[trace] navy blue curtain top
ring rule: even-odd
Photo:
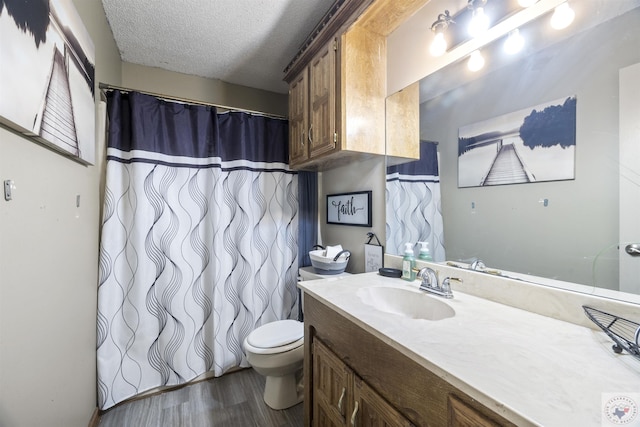
[[[135,92],[124,93],[117,90],[107,92],[109,124],[108,148],[114,148],[126,152],[137,150],[159,153],[169,156],[181,156],[200,159],[218,157],[224,161],[245,160],[256,162],[269,162],[288,163],[288,121],[239,112],[217,113],[216,107],[165,101],[152,96]]]
[[[415,161],[387,167],[387,174],[399,173],[401,175],[428,175],[437,176],[439,175],[437,155],[437,144],[429,141],[420,141],[420,159]]]

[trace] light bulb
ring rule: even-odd
[[[563,29],[569,26],[573,21],[575,17],[575,12],[571,8],[567,2],[566,2],[556,7],[550,22],[553,29],[559,30]]]
[[[469,24],[468,31],[470,36],[475,37],[481,34],[489,28],[489,20],[488,16],[484,14],[484,11],[482,7],[476,7],[473,12],[472,18]]]
[[[480,52],[481,51],[475,50],[470,56],[467,65],[469,70],[473,72],[474,72],[478,71],[484,67],[485,61],[483,57]]]
[[[524,8],[530,7],[531,6],[537,2],[539,0],[518,0],[519,5]]]
[[[431,55],[435,56],[439,56],[443,55],[446,51],[447,47],[447,43],[442,32],[437,32],[433,41],[430,46],[430,51]]]
[[[523,48],[524,44],[524,38],[520,34],[518,29],[514,29],[516,30],[511,31],[508,36],[504,43],[503,47],[506,53],[511,54],[515,54],[519,52]]]

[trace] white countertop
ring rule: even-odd
[[[499,414],[518,425],[562,426],[602,426],[602,393],[640,393],[640,360],[626,353],[616,354],[611,349],[613,342],[602,332],[455,291],[454,298],[449,300],[436,296],[454,309],[456,313],[454,317],[436,321],[413,319],[376,310],[365,304],[357,294],[359,288],[374,286],[397,287],[418,292],[419,281],[410,282],[380,276],[375,272],[344,277],[301,282],[298,287],[327,305]]]

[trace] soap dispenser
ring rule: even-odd
[[[413,249],[413,245],[410,243],[405,243],[405,250],[403,259],[402,264],[402,277],[404,280],[411,281],[415,280],[416,275],[414,270],[415,266],[415,259]]]
[[[433,261],[433,259],[430,253],[429,248],[429,242],[418,242],[421,246],[419,253],[418,259],[420,260],[429,261]]]

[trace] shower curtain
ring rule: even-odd
[[[221,375],[231,368],[248,366],[242,348],[243,339],[254,329],[264,323],[298,316],[297,290],[298,186],[297,174],[288,168],[288,121],[235,112],[219,114],[211,107],[170,102],[139,93],[108,92],[109,132],[107,146],[107,171],[100,253],[97,332],[98,391],[100,409],[106,409],[126,399],[153,388],[184,383],[206,373]]]
[[[429,248],[434,261],[445,261],[444,235],[440,193],[440,187],[437,152],[437,144],[429,141],[420,141],[420,160],[387,167],[386,188],[386,244],[388,253],[403,255],[406,243],[429,242]],[[419,246],[413,249],[417,257]]]

